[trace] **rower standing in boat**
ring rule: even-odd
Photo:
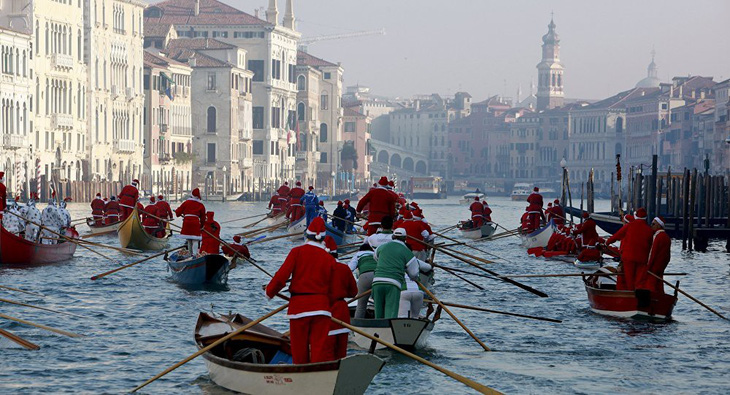
[[[105,205],[105,224],[107,225],[115,223],[119,221],[120,211],[120,207],[119,203],[116,199],[116,196],[112,195],[109,202]]]
[[[596,247],[599,241],[599,237],[596,228],[596,222],[590,217],[588,212],[583,212],[582,216],[584,220],[583,224],[578,224],[573,233],[575,236],[581,235],[581,250],[577,258],[580,262],[601,262],[601,251]]]
[[[7,191],[6,187],[4,183],[4,172],[0,172],[0,218],[1,220],[3,216],[3,212],[5,211],[7,203],[6,204],[7,195]]]
[[[558,226],[563,226],[565,219],[565,214],[563,209],[560,203],[559,199],[555,199],[553,203],[552,210],[550,211],[551,215],[548,221],[552,219],[554,223]]]
[[[155,197],[151,196],[149,199],[149,204],[144,208],[143,212],[139,213],[142,219],[142,227],[144,228],[145,232],[156,237],[162,237],[158,235],[161,227],[160,219],[159,221],[158,218],[161,218],[159,207],[157,206]]]
[[[323,218],[324,222],[326,223],[328,219],[328,213],[325,207],[324,202],[325,201],[319,201],[316,211],[317,216]]]
[[[173,220],[173,213],[170,206],[168,202],[164,200],[164,196],[160,193],[157,197],[156,207],[157,206],[158,215],[162,220]],[[164,221],[163,221],[162,228],[166,227]]]
[[[472,227],[476,229],[476,228],[480,228],[483,223],[484,217],[483,218],[484,207],[477,195],[469,208],[471,215]]]
[[[308,227],[311,222],[317,215],[317,209],[319,204],[319,200],[317,196],[314,192],[313,186],[309,186],[308,190],[300,200],[300,204],[301,204],[305,207],[306,223]]]
[[[361,213],[368,204],[369,207],[368,221],[366,225],[366,230],[368,235],[375,234],[383,217],[388,216],[392,218],[396,216],[395,206],[398,196],[385,188],[388,184],[387,177],[383,176],[378,183],[378,187],[371,190],[359,201],[356,210],[357,213]]]
[[[357,212],[355,208],[351,206],[349,199],[344,199],[344,207],[347,213],[345,218],[349,221],[346,225],[346,228],[350,230],[350,232],[355,232],[355,228],[354,224],[357,219]]]
[[[97,193],[95,198],[92,201],[90,205],[92,210],[92,217],[96,226],[100,226],[103,224],[105,204],[102,198],[101,193]]]
[[[68,202],[72,201],[72,197],[66,197],[60,202],[60,206],[58,209],[60,217],[62,221],[61,230],[59,233],[64,234],[66,230],[71,227],[71,216],[66,207]]]
[[[272,298],[285,287],[290,278],[289,290],[291,294],[288,311],[292,357],[295,364],[315,363],[331,360],[332,353],[329,346],[328,335],[330,328],[330,287],[332,283],[335,260],[326,250],[324,244],[326,229],[324,221],[317,217],[312,222],[306,232],[307,241],[304,245],[291,249],[287,257],[266,288],[267,297]]]
[[[653,231],[646,222],[646,218],[647,214],[645,208],[639,208],[634,214],[634,220],[626,224],[607,240],[605,244],[609,245],[617,241],[621,241],[621,267],[623,275],[618,277],[617,289],[622,290],[635,290],[636,286],[636,280],[645,276],[647,262],[651,248],[653,235]]]
[[[276,216],[280,213],[282,212],[282,207],[280,197],[281,197],[278,192],[275,192],[272,196],[267,206],[271,213],[270,216],[272,217]]]
[[[334,227],[344,233],[347,227],[347,224],[345,220],[347,216],[348,212],[345,208],[342,201],[337,201],[337,208],[333,212],[332,218],[332,223]]]
[[[544,215],[542,211],[543,207],[543,198],[541,194],[539,194],[539,188],[534,186],[533,192],[528,196],[527,201],[530,204],[528,208],[530,227],[533,230],[540,228],[541,220],[544,221]]]
[[[41,243],[49,245],[58,243],[56,239],[59,236],[55,235],[60,232],[63,221],[57,206],[56,199],[56,194],[54,190],[52,193],[52,197],[49,201],[49,204],[44,209],[41,214],[41,225],[44,227],[41,231]]]
[[[375,318],[398,318],[401,290],[406,288],[405,279],[406,273],[412,280],[417,281],[419,277],[419,270],[427,271],[431,269],[430,265],[416,258],[405,243],[407,236],[406,230],[398,227],[393,234],[393,240],[378,247],[374,253],[374,257],[377,263],[374,275],[372,291],[375,306]]]
[[[206,220],[203,226],[202,239],[201,247],[198,255],[211,254],[219,254],[220,250],[220,234],[221,228],[219,223],[214,220],[214,212],[208,211],[206,214]]]
[[[2,223],[2,227],[6,229],[9,232],[19,236],[24,231],[25,227],[25,223],[22,218],[22,214],[20,206],[18,204],[19,196],[16,196],[15,200],[11,201],[11,204],[4,209],[9,213],[13,213],[17,215],[7,215],[0,217],[0,222]]]
[[[647,264],[648,271],[662,278],[665,270],[671,259],[671,240],[665,231],[665,220],[661,217],[655,217],[650,228],[654,231],[651,248]],[[647,289],[654,295],[664,294],[664,285],[663,281],[647,273],[643,280],[636,288]]]
[[[486,200],[482,200],[483,212],[483,216],[485,221],[490,223],[492,222],[492,218],[491,217],[492,211]]]
[[[325,246],[336,261],[333,270],[329,296],[330,300],[330,311],[333,317],[342,321],[348,324],[350,323],[350,314],[348,305],[345,299],[355,297],[358,293],[358,288],[349,266],[338,261],[338,248],[334,239],[330,236],[326,236],[325,241]],[[328,334],[330,343],[329,347],[332,351],[332,359],[335,360],[345,358],[347,354],[347,348],[349,333],[349,329],[345,328],[338,324],[331,322]]]
[[[192,252],[196,251],[201,238],[201,231],[202,225],[205,221],[205,207],[202,203],[199,189],[195,188],[192,192],[192,195],[175,210],[176,217],[183,217],[182,228],[179,237],[188,240],[188,251]]]
[[[41,213],[36,206],[36,202],[39,198],[37,192],[32,192],[29,200],[26,206],[21,209],[22,216],[27,222],[25,225],[25,239],[32,242],[37,242],[40,228],[37,224],[41,222]]]
[[[289,197],[289,202],[286,217],[289,219],[290,223],[293,223],[300,219],[304,214],[304,209],[300,201],[305,193],[301,186],[301,182],[297,181],[295,187],[290,190]]]
[[[280,198],[286,199],[289,195],[291,191],[288,182],[284,182],[284,184],[279,187],[276,192],[276,194],[278,194]]]
[[[360,246],[359,250],[351,260],[348,265],[351,271],[354,272],[357,270],[357,283],[358,295],[371,290],[374,273],[377,263],[373,257],[374,253],[373,248],[366,242]],[[369,298],[361,298],[357,301],[357,305],[354,318],[366,318],[367,306]]]
[[[139,198],[139,193],[138,189],[139,181],[135,178],[130,185],[126,185],[122,190],[119,195],[119,204],[121,208],[121,220],[125,220],[132,212]]]
[[[406,211],[402,224],[398,226],[404,228],[409,237],[405,240],[406,245],[410,248],[416,258],[423,261],[427,259],[428,253],[424,241],[430,237],[430,233],[427,229],[426,224],[419,220],[414,220],[413,215],[413,211]]]

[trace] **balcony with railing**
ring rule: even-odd
[[[161,153],[163,154],[159,154],[158,159],[159,163],[162,164],[167,164],[171,162],[173,158],[172,157],[170,154],[166,153]]]
[[[253,136],[253,131],[250,129],[239,129],[239,137],[241,140],[248,141],[252,140]]]
[[[114,143],[114,149],[116,152],[125,153],[131,153],[135,152],[136,147],[136,143],[132,140],[121,139],[119,140],[115,140]]]
[[[54,67],[60,68],[73,69],[73,56],[71,55],[57,53],[52,55],[52,59],[51,60]]]
[[[51,118],[52,128],[55,129],[73,129],[73,116],[69,114],[62,114],[58,113],[56,114],[52,114]]]
[[[295,155],[296,161],[306,161],[308,158],[308,152],[296,152]]]
[[[15,149],[24,148],[28,146],[26,139],[26,136],[20,135],[10,134],[6,134],[8,135],[4,135],[2,140],[4,149]]]
[[[168,124],[166,123],[160,123],[159,126],[159,132],[162,136],[163,135],[167,134],[168,130]]]

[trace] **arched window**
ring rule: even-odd
[[[326,91],[321,94],[321,97],[320,110],[328,110],[329,104],[329,97]]]
[[[320,137],[319,141],[323,143],[326,142],[327,142],[328,127],[326,123],[322,123],[320,126]]]
[[[305,103],[300,102],[297,106],[297,117],[298,121],[306,121],[306,108],[304,104]]]
[[[207,132],[210,133],[216,133],[216,111],[215,107],[211,106],[210,106],[207,111]]]
[[[623,133],[623,118],[620,117],[616,119],[616,133]]]
[[[306,79],[303,75],[299,75],[297,78],[297,88],[299,91],[303,91],[306,90]]]

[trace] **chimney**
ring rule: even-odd
[[[188,59],[188,63],[190,67],[196,67],[197,62],[195,56],[193,55]]]
[[[293,0],[287,0],[286,3],[286,7],[283,24],[284,22],[284,27],[288,28],[292,30],[295,30],[295,22],[296,20],[294,16],[293,4]]]
[[[266,17],[267,21],[271,24],[276,25],[278,24],[278,11],[277,0],[269,0],[269,6],[267,10],[266,11]]]
[[[195,0],[194,5],[194,15],[197,16],[200,14],[200,0]]]

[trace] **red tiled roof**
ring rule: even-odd
[[[333,66],[336,67],[337,65],[317,57],[311,55],[311,54],[301,51],[297,51],[297,65],[309,66],[316,67],[322,67],[320,66],[329,67]]]
[[[168,50],[168,56],[186,64],[191,58],[195,57],[195,67],[201,68],[212,67],[221,67],[230,68],[235,66],[231,64],[212,57],[203,53],[195,51],[194,49],[180,48],[172,50]]]
[[[168,0],[149,6],[145,11],[145,24],[171,24],[181,26],[192,25],[270,25],[269,23],[221,2],[216,0],[199,0],[200,5],[198,15],[194,15],[195,0]],[[161,16],[157,17],[150,16],[156,7],[161,10]]]
[[[349,107],[344,107],[343,111],[343,115],[347,117],[347,116],[352,117],[365,117],[365,115],[354,109]]]
[[[144,33],[145,37],[163,37],[167,35],[170,30],[172,26],[171,24],[155,24],[149,23],[151,24],[144,24]]]
[[[182,65],[189,66],[185,63],[183,63],[168,57],[155,54],[145,49],[144,54],[144,62],[156,66]]]
[[[170,40],[167,46],[167,50],[188,49],[198,50],[209,49],[233,49],[237,47],[223,42],[216,39],[206,38],[180,38],[178,39]]]

